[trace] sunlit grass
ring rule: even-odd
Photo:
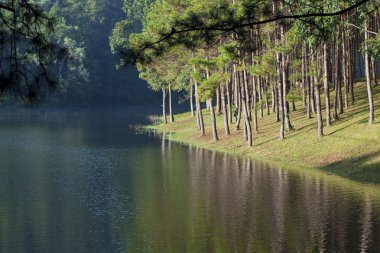
[[[252,148],[248,148],[243,138],[243,131],[234,131],[235,126],[231,124],[231,136],[224,136],[223,115],[219,115],[217,119],[220,141],[214,142],[212,138],[211,126],[211,119],[208,111],[204,109],[204,115],[206,130],[206,135],[201,137],[197,129],[196,119],[192,117],[190,113],[175,115],[176,123],[164,125],[155,125],[155,130],[171,132],[170,138],[174,141],[186,143],[218,151],[247,155],[257,159],[276,162],[289,166],[317,167],[355,180],[371,182],[380,182],[380,84],[373,88],[375,107],[375,125],[368,126],[368,103],[365,83],[357,83],[355,87],[356,101],[340,116],[339,120],[334,121],[331,127],[324,127],[325,136],[317,139],[317,123],[315,115],[312,119],[307,119],[305,110],[301,103],[297,103],[297,111],[291,113],[291,122],[295,130],[286,133],[286,140],[278,139],[280,126],[275,120],[275,115],[265,115],[261,119],[259,115],[259,133],[254,135]],[[324,99],[322,95],[322,104],[324,105]]]

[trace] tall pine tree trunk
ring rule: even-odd
[[[281,71],[281,57],[279,52],[276,53],[277,63],[277,76],[278,96],[278,102],[279,106],[278,109],[280,116],[280,130],[279,137],[280,139],[284,139],[285,137],[285,118],[284,109],[285,101],[284,103],[283,85]]]
[[[248,146],[251,147],[252,147],[252,132],[251,125],[249,117],[248,106],[247,100],[250,98],[246,96],[246,93],[244,89],[242,89],[241,92],[242,103],[242,107],[244,118],[245,130],[245,134]],[[244,80],[246,76],[244,72],[243,75]]]
[[[194,84],[196,100],[197,118],[198,123],[198,127],[201,132],[201,135],[204,135],[205,133],[204,123],[203,116],[202,108],[199,96],[198,88],[198,84],[196,80],[194,83]]]
[[[167,119],[166,108],[166,93],[165,89],[162,89],[163,99],[162,103],[163,117],[164,124],[167,124],[168,123]]]
[[[339,57],[339,45],[340,44],[336,43],[334,57],[334,109],[333,107],[334,112],[333,115],[334,119],[339,119],[338,113],[339,99],[339,90],[340,86],[339,84],[340,80],[339,75]]]
[[[293,128],[290,121],[289,105],[287,99],[288,86],[287,69],[287,61],[285,55],[283,55],[282,58],[282,78],[283,98],[283,105],[285,124],[287,131],[293,130]]]
[[[258,131],[258,123],[257,106],[257,78],[253,77],[253,88],[252,95],[253,113],[253,125],[254,133],[257,133]]]
[[[314,83],[315,95],[316,107],[317,115],[318,127],[317,136],[319,137],[323,137],[323,123],[321,105],[320,94],[320,90],[318,81],[318,77],[314,77]]]
[[[374,108],[372,90],[371,84],[370,67],[370,62],[368,50],[367,42],[369,38],[367,30],[368,30],[368,20],[366,20],[365,23],[365,33],[364,31],[365,37],[365,67],[366,77],[367,91],[369,103],[369,123],[371,126],[374,122]]]
[[[174,118],[172,104],[172,88],[170,83],[169,85],[169,108],[170,118],[170,122],[172,123],[174,122]]]
[[[191,80],[190,93],[189,91],[190,97],[189,99],[190,101],[191,114],[193,118],[195,116],[194,109],[194,105],[193,101],[194,101],[193,95],[194,91],[194,87],[192,82]]]
[[[232,110],[232,104],[230,88],[230,83],[228,83],[230,82],[226,83],[226,91],[228,107],[228,120],[231,125],[233,123]]]
[[[347,55],[347,49],[346,34],[345,29],[346,31],[346,26],[343,26],[342,33],[342,69],[344,88],[344,101],[345,109],[349,108],[348,107],[348,95],[349,91],[348,74],[348,69],[347,64],[348,66]],[[346,22],[343,19],[342,17],[342,22]]]
[[[219,115],[221,114],[221,94],[220,89],[221,88],[217,87],[216,92],[216,114]]]
[[[324,82],[324,86],[326,109],[326,122],[327,126],[330,126],[331,124],[330,105],[330,95],[328,79],[328,52],[327,45],[328,44],[324,43],[323,48],[323,67],[324,71],[323,76]]]
[[[218,141],[219,140],[218,135],[217,128],[216,117],[214,108],[212,104],[212,100],[210,99],[207,100],[207,101],[209,109],[210,109],[211,118],[212,122],[212,130],[214,141]]]
[[[311,94],[312,96],[311,87],[311,82],[310,77],[307,73],[309,72],[309,66],[308,51],[306,45],[304,48],[304,52],[305,60],[304,58],[305,64],[305,77],[306,101],[306,114],[309,119],[312,117],[312,101]]]
[[[230,135],[228,114],[227,109],[225,95],[225,91],[226,87],[224,86],[222,86],[221,89],[221,100],[222,108],[224,119],[224,123],[225,133],[227,136]],[[228,86],[228,83],[226,83],[226,86]]]
[[[317,66],[316,66],[315,75],[313,78],[314,80],[314,89],[315,99],[315,103],[317,118],[318,127],[317,130],[317,136],[320,137],[318,138],[323,137],[323,126],[322,111],[321,107],[320,90],[318,76]],[[314,62],[314,54],[312,57],[312,62]],[[317,59],[319,58],[317,57],[316,57]],[[315,63],[316,65],[317,65],[317,63]]]

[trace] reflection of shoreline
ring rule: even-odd
[[[263,165],[282,169],[307,176],[313,176],[322,177],[323,179],[335,184],[351,189],[361,195],[364,192],[369,192],[374,198],[378,200],[380,209],[380,184],[367,183],[355,181],[338,175],[327,172],[317,168],[302,166],[295,166],[267,160],[262,159],[243,154],[237,153],[233,149],[227,150],[217,150],[211,147],[207,147],[194,143],[190,140],[186,141],[180,140],[173,138],[173,133],[158,130],[149,127],[144,129],[145,132],[153,132],[157,138],[161,138],[165,137],[167,141],[175,143],[179,145],[183,145],[191,147],[195,147],[201,149],[211,152],[216,152],[220,154],[225,154],[229,155],[236,156],[242,159],[247,158],[251,159],[254,161]]]
[[[323,176],[308,175],[265,165],[253,160],[205,150],[197,147],[187,147],[165,141],[163,174],[167,176],[165,180],[165,192],[154,210],[162,210],[148,219],[157,220],[164,220],[167,225],[164,236],[157,232],[150,247],[157,250],[173,247],[172,241],[179,242],[176,247],[183,247],[183,252],[217,252],[218,248],[222,252],[303,252],[306,248],[312,252],[355,252],[358,248],[376,249],[374,243],[380,243],[369,239],[377,235],[376,226],[368,225],[380,211],[373,207],[373,195],[369,192],[364,195],[362,191],[358,192],[332,183]],[[181,215],[182,219],[178,228],[178,210],[182,210]],[[153,192],[161,192],[158,187]],[[174,192],[166,192],[169,188]],[[142,216],[139,220],[147,220]],[[183,190],[183,195],[177,195]],[[184,191],[183,186],[189,187]],[[154,241],[161,241],[157,245]]]

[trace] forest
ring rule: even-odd
[[[369,124],[376,124],[373,87],[377,86],[378,58],[380,51],[380,37],[378,33],[380,20],[379,1],[263,1],[259,0],[225,1],[169,1],[128,0],[110,3],[99,0],[87,0],[86,5],[71,1],[46,1],[11,0],[1,3],[2,28],[1,79],[1,100],[5,103],[13,100],[31,104],[36,101],[59,102],[102,100],[101,94],[109,94],[108,99],[114,101],[131,98],[141,92],[144,102],[155,97],[134,79],[133,64],[138,68],[140,78],[146,81],[152,90],[162,92],[162,115],[165,123],[174,121],[173,104],[173,91],[190,100],[190,108],[201,134],[205,134],[203,107],[210,111],[213,139],[218,141],[217,116],[222,114],[225,135],[230,135],[231,128],[242,129],[248,146],[252,146],[252,135],[259,132],[259,120],[266,115],[275,114],[279,126],[279,138],[284,139],[287,132],[293,130],[291,112],[301,105],[308,119],[317,118],[317,137],[323,137],[325,127],[329,127],[351,106],[355,104],[356,82],[364,77],[366,85]],[[101,32],[103,39],[93,40]],[[124,79],[132,84],[122,86]],[[107,63],[114,60],[115,66]],[[108,46],[116,57],[110,54]],[[109,46],[105,39],[109,36]]]
[[[259,121],[266,115],[275,114],[276,122],[279,122],[279,138],[284,140],[286,133],[293,130],[291,113],[299,106],[306,110],[304,117],[309,119],[316,118],[318,122],[316,132],[317,137],[324,137],[324,128],[334,124],[356,101],[357,80],[365,80],[367,97],[368,125],[376,124],[373,88],[377,87],[378,61],[380,44],[379,27],[380,17],[378,1],[339,1],[335,0],[323,1],[265,1],[259,0],[199,1],[195,0],[181,1],[169,0],[167,1],[131,1],[126,8],[126,13],[133,13],[129,18],[117,23],[110,38],[112,50],[120,55],[120,66],[134,62],[138,68],[141,78],[147,81],[151,89],[162,92],[163,119],[165,123],[174,121],[172,96],[173,92],[185,93],[190,102],[190,110],[196,121],[200,134],[205,135],[204,106],[210,113],[213,138],[216,142],[220,138],[217,127],[217,115],[223,115],[224,134],[229,136],[232,128],[236,130],[242,129],[248,146],[252,146],[252,135],[259,132]],[[143,30],[130,29],[141,26]]]
[[[0,0],[0,253],[45,252],[185,253],[310,252],[380,252],[380,0]]]

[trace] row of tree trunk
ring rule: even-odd
[[[216,121],[217,115],[223,114],[223,122],[225,135],[231,135],[231,125],[235,123],[235,130],[243,130],[245,142],[252,147],[252,135],[259,132],[258,119],[275,112],[276,120],[280,124],[279,138],[284,140],[286,132],[292,130],[290,103],[294,112],[296,99],[289,99],[288,94],[298,91],[305,107],[305,117],[310,119],[316,116],[317,124],[317,136],[321,138],[324,134],[324,126],[328,127],[355,102],[355,95],[354,82],[356,78],[363,76],[363,68],[366,83],[369,111],[369,124],[374,124],[374,108],[372,90],[372,86],[377,84],[377,65],[375,59],[369,55],[366,42],[376,33],[369,30],[378,30],[378,21],[368,17],[363,30],[354,25],[348,26],[347,17],[342,17],[342,25],[333,40],[324,42],[316,46],[311,46],[304,43],[298,43],[289,51],[277,50],[275,54],[275,73],[259,75],[250,73],[249,67],[257,63],[253,58],[262,56],[268,49],[263,49],[263,35],[257,34],[252,39],[255,43],[250,50],[239,50],[239,58],[225,68],[230,78],[218,86],[215,92],[215,101],[208,99],[206,103],[207,107],[210,111],[214,141],[219,139]],[[192,115],[197,118],[197,125],[202,135],[206,134],[197,81],[193,80],[190,89],[190,103]],[[289,29],[284,25],[280,25],[273,32],[271,39],[276,46],[281,47],[287,44],[286,33]],[[170,121],[174,122],[171,103],[171,90],[169,85],[169,101]],[[165,104],[166,91],[163,90],[163,112],[165,124],[167,122]],[[323,114],[321,98],[321,87],[323,88],[325,109]],[[300,60],[300,66],[294,66],[290,63],[295,60]],[[359,47],[362,42],[365,46],[362,56]],[[358,32],[360,36],[352,36],[353,32]],[[297,78],[293,78],[297,73],[301,73]],[[206,70],[208,78],[210,74]]]

